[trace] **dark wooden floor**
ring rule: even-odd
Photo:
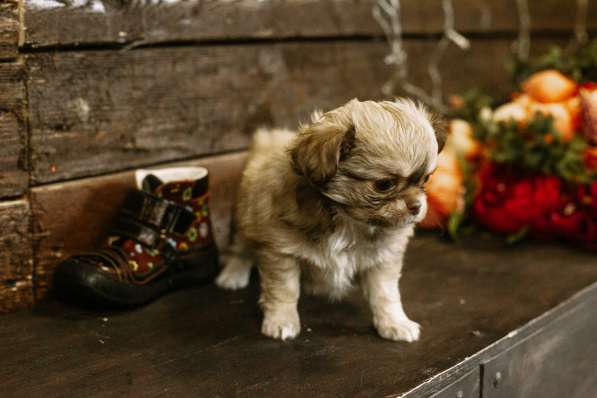
[[[413,344],[393,343],[377,338],[365,304],[357,291],[347,302],[332,304],[308,296],[300,300],[303,333],[293,342],[279,342],[264,338],[259,334],[260,314],[256,306],[257,288],[254,280],[250,289],[233,293],[221,291],[212,286],[172,294],[142,309],[126,313],[100,312],[76,308],[51,301],[33,311],[1,316],[0,321],[0,395],[8,397],[170,396],[183,397],[239,396],[243,397],[344,396],[384,396],[406,392],[433,376],[453,366],[550,309],[597,280],[597,266],[594,254],[560,246],[531,243],[506,249],[494,243],[471,242],[465,251],[462,246],[440,242],[435,236],[422,236],[413,241],[408,252],[402,285],[403,299],[408,314],[423,325],[422,340]]]

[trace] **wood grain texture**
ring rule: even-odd
[[[27,139],[25,106],[26,96],[24,81],[24,71],[23,64],[19,62],[0,63],[0,144],[0,198],[22,195],[28,185],[28,175],[26,170],[27,156]]]
[[[19,20],[19,12],[18,8],[19,4],[19,0],[3,0],[0,4],[0,61],[15,60],[18,54],[19,30],[20,25]]]
[[[589,297],[572,310],[563,314],[544,327],[538,329],[534,334],[489,360],[483,364],[483,398],[518,398],[533,397],[556,398],[560,397],[581,398],[597,396],[597,380],[594,376],[597,366],[597,340],[596,336],[597,322],[594,311],[597,305],[597,294]]]
[[[32,278],[33,264],[31,238],[29,231],[30,223],[30,212],[28,204],[25,200],[0,202],[0,312],[11,311],[18,309],[29,307],[33,302]]]
[[[127,192],[135,187],[134,172],[130,171],[111,175],[39,187],[32,190],[32,207],[37,226],[35,273],[36,299],[41,300],[46,296],[51,284],[53,270],[57,263],[71,255],[92,250],[103,244],[108,229],[112,223]],[[231,214],[241,170],[245,159],[244,153],[217,156],[180,163],[164,165],[159,167],[177,167],[186,165],[207,167],[210,173],[210,204],[215,234],[219,247],[225,247],[228,242]]]
[[[480,398],[480,369],[477,367],[440,391],[430,396],[430,398]],[[416,393],[411,395],[416,396]]]
[[[23,159],[25,151],[24,145],[25,133],[21,122],[13,112],[0,112],[0,141],[2,144],[0,147],[0,198],[5,197],[18,196],[24,192],[28,184],[28,178],[27,173],[23,168]]]
[[[238,1],[198,0],[163,2],[156,0],[89,0],[86,7],[68,7],[62,2],[48,0],[42,8],[39,1],[26,1],[26,44],[33,47],[109,43],[154,43],[180,41],[259,39],[308,37],[379,36],[382,32],[372,15],[373,0],[305,0],[285,1],[281,0],[265,1],[243,0]],[[486,0],[454,0],[456,28],[464,32],[515,32],[518,28],[518,19],[515,0],[498,1]],[[440,2],[436,0],[402,0],[404,33],[436,33],[443,29],[443,13]],[[558,0],[529,0],[529,7],[532,14],[532,28],[538,31],[553,30],[571,31],[575,16],[575,9],[572,4]],[[588,26],[597,29],[597,5],[589,1]]]
[[[263,125],[295,127],[317,108],[329,110],[355,97],[363,99],[381,99],[381,88],[392,72],[383,62],[388,46],[378,41],[296,43],[139,49],[127,52],[97,51],[33,54],[27,55],[28,87],[31,139],[32,178],[35,184],[106,173],[153,163],[246,148],[256,127]],[[498,96],[510,92],[509,80],[505,65],[510,53],[510,40],[475,41],[470,51],[464,54],[453,45],[447,52],[441,65],[446,93],[460,92],[472,86],[485,87]],[[434,43],[422,40],[413,40],[406,43],[410,56],[411,81],[428,88],[430,80],[426,68]],[[535,50],[546,42],[536,41]]]
[[[289,44],[281,45],[186,47],[141,50],[128,52],[104,51],[34,54],[27,56],[33,178],[36,183],[104,173],[148,164],[246,148],[254,131],[259,125],[295,126],[316,107],[330,108],[357,96],[363,98],[378,96],[385,69],[382,60],[385,46],[359,43],[341,44],[327,43],[306,45]]]
[[[26,98],[26,93],[24,87],[24,83],[26,72],[23,63],[19,61],[14,62],[0,63],[0,110],[12,112],[14,110],[19,108],[24,102]]]
[[[444,389],[452,381],[461,377],[450,369],[473,358],[462,377],[488,357],[474,357],[498,341],[503,341],[502,351],[518,341],[507,335],[597,280],[594,254],[556,245],[529,243],[509,248],[477,242],[463,246],[443,242],[431,235],[415,237],[408,250],[401,284],[406,312],[423,325],[422,340],[412,344],[386,342],[377,336],[370,322],[370,313],[358,290],[345,302],[332,303],[309,296],[302,297],[299,305],[303,331],[296,340],[287,342],[273,341],[260,335],[260,315],[257,304],[257,280],[245,291],[226,292],[212,286],[172,294],[144,308],[129,312],[113,312],[85,310],[52,303],[38,307],[34,312],[6,315],[0,323],[0,359],[0,387],[5,395],[13,397],[50,396],[77,397],[109,396],[244,397],[381,397],[401,394],[425,383],[426,390],[408,397],[426,397]],[[534,333],[536,326],[528,325],[526,333]],[[597,294],[597,285],[593,285],[592,298]]]

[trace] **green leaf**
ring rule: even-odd
[[[454,212],[449,215],[447,225],[447,229],[450,237],[455,241],[459,239],[460,235],[460,228],[464,219],[464,213],[458,212]]]
[[[529,232],[529,227],[525,227],[520,230],[519,231],[509,235],[506,238],[506,242],[509,244],[514,244],[519,242],[527,236]]]

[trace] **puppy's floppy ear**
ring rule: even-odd
[[[339,162],[343,159],[347,157],[354,144],[355,138],[355,128],[351,125],[348,127],[336,124],[322,122],[316,123],[302,130],[297,137],[294,145],[290,150],[293,166],[296,172],[304,176],[315,186],[322,187],[336,174]]]
[[[435,113],[431,114],[429,119],[432,127],[434,130],[438,146],[438,153],[441,152],[445,144],[447,136],[447,122],[444,117],[438,114]]]

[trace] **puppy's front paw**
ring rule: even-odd
[[[396,320],[383,319],[385,320],[374,323],[380,336],[386,339],[397,341],[413,342],[418,340],[420,335],[420,325],[417,323],[407,318]]]
[[[216,285],[223,289],[230,290],[238,290],[247,287],[250,277],[250,272],[231,272],[224,269],[218,276],[215,281]]]
[[[295,309],[289,309],[287,310],[267,311],[264,315],[261,331],[264,335],[277,339],[286,340],[295,338],[300,332],[300,322],[297,310]]]
[[[225,266],[215,280],[216,285],[227,290],[236,290],[244,288],[248,286],[250,278],[251,267],[251,263],[239,259],[233,258]]]

